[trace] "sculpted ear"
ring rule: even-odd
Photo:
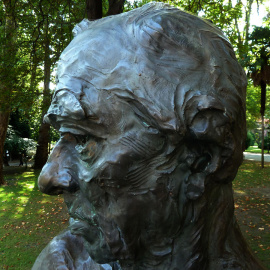
[[[189,135],[193,140],[209,149],[209,151],[205,149],[211,157],[211,163],[217,163],[217,160],[212,159],[215,158],[224,161],[232,156],[235,148],[235,143],[234,138],[232,132],[232,123],[231,118],[227,115],[226,110],[221,102],[215,98],[211,96],[202,95],[193,97],[188,103],[185,108],[186,123],[187,125]],[[212,168],[209,168],[209,172],[213,172],[220,166],[212,164]]]
[[[188,104],[185,109],[185,113],[188,133],[187,138],[189,150],[192,154],[193,158],[189,165],[191,173],[187,180],[186,196],[190,199],[196,199],[203,193],[206,183],[210,178],[218,182],[228,181],[228,177],[221,178],[217,176],[219,171],[224,170],[225,163],[233,156],[235,145],[234,139],[231,130],[231,123],[230,119],[226,114],[221,103],[209,96],[202,96],[198,97],[194,97]]]

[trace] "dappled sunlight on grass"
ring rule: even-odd
[[[246,194],[246,192],[241,190],[234,190],[234,193],[244,195]]]
[[[33,171],[27,171],[21,174],[23,175],[21,176],[26,177],[31,177],[35,176],[35,172]]]
[[[67,226],[68,222],[68,217],[66,209],[61,196],[56,196],[52,197],[41,193],[37,187],[37,179],[39,171],[30,170],[19,174],[10,174],[5,175],[7,185],[0,187],[0,269],[18,269],[22,270],[31,269],[33,263],[40,252],[52,238]]]
[[[261,167],[260,162],[245,161],[239,169],[238,173],[233,183],[235,199],[235,213],[241,229],[250,246],[257,255],[258,258],[263,262],[266,267],[270,268],[270,259],[269,255],[270,245],[270,198],[269,194],[270,190],[270,164],[266,162],[264,170]]]
[[[35,185],[33,184],[25,184],[26,187],[31,190],[33,189]]]
[[[253,173],[255,171],[250,169],[248,170],[242,170],[242,172],[247,173]]]

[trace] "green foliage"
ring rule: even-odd
[[[109,9],[109,4],[108,0],[102,0],[102,11],[103,17],[105,17]]]
[[[255,146],[249,146],[245,151],[245,152],[252,153],[257,153],[261,154],[261,149],[259,149],[257,145]],[[263,153],[268,153],[266,151]]]
[[[270,30],[268,26],[262,27],[255,26],[253,31],[250,36],[250,40],[255,41],[256,41],[257,45],[269,44],[270,43],[269,38],[270,34]]]
[[[247,134],[245,146],[245,150],[246,149],[251,146],[254,146],[255,140],[255,135],[250,131],[248,131]]]
[[[143,6],[143,5],[153,1],[150,0],[135,0],[131,2],[130,1],[126,1],[124,8],[124,12],[126,12],[139,7]],[[160,1],[156,1],[156,2],[160,2]],[[161,1],[161,2],[165,2],[163,1]]]
[[[32,139],[20,137],[16,131],[10,126],[9,126],[7,131],[7,135],[4,146],[4,150],[9,152],[12,158],[19,158],[20,155],[23,154],[26,156],[30,157],[34,155],[35,151],[36,143]]]
[[[252,75],[252,79],[253,79],[255,85],[259,85],[260,79],[262,78],[268,83],[270,83],[270,47],[270,28],[266,26],[264,27],[255,27],[249,38],[251,42],[250,51],[251,55],[250,56],[249,70]],[[257,75],[257,77],[254,76]]]
[[[250,46],[250,51],[246,61],[247,61],[248,75],[253,80],[253,85],[259,87],[259,94],[256,95],[261,97],[258,101],[258,98],[255,106],[254,100],[254,95],[247,95],[247,116],[249,126],[250,122],[251,115],[256,116],[258,121],[258,115],[259,111],[262,116],[269,115],[269,91],[267,91],[267,87],[270,83],[270,27],[255,27],[253,31],[249,36]],[[265,142],[265,149],[269,149],[268,139],[266,137]],[[260,108],[257,108],[257,114],[254,110],[254,108],[259,106],[260,103]],[[257,144],[261,149],[261,141]],[[248,115],[248,113],[249,110],[254,112]],[[249,101],[253,99],[250,103]]]
[[[59,131],[55,130],[57,129],[51,128],[50,131],[50,141],[52,142],[56,142],[60,139],[60,135]]]
[[[259,86],[261,90],[261,98],[260,102],[261,104],[260,111],[261,115],[265,115],[267,86],[270,84],[270,38],[269,40],[270,35],[270,31],[269,27],[255,27],[253,31],[250,36],[251,45],[250,48],[250,61],[248,64],[249,74],[253,81],[254,86]]]
[[[257,128],[257,122],[259,118],[260,120],[260,90],[258,87],[254,87],[252,81],[250,80],[249,79],[247,88],[246,105],[246,111],[247,127],[248,129],[252,129]]]
[[[7,110],[18,107],[27,109],[34,101],[36,96],[33,91],[30,91],[30,82],[32,61],[31,56],[31,39],[33,38],[30,34],[28,35],[29,28],[34,26],[28,24],[29,14],[33,11],[29,11],[29,7],[25,9],[25,1],[11,1],[13,6],[9,7],[4,6],[1,0],[0,9],[1,18],[0,37],[0,47],[2,51],[0,55],[0,97],[2,109]]]
[[[7,37],[7,25],[8,11],[1,0],[0,7],[0,16],[1,20],[0,31],[0,48],[4,48],[4,53],[0,53],[0,82],[5,84],[4,88],[0,86],[0,103],[2,107],[14,110],[18,108],[21,110],[29,111],[39,98],[41,94],[41,89],[37,86],[44,80],[44,69],[43,71],[46,38],[50,40],[50,51],[49,55],[51,64],[51,71],[53,70],[61,52],[62,52],[72,38],[72,30],[76,23],[80,22],[84,17],[84,3],[81,1],[67,1],[63,0],[49,1],[30,0],[28,1],[14,1],[13,5],[10,10],[13,16],[15,27],[11,41],[13,42],[12,46],[8,46],[9,45]],[[45,29],[49,23],[49,33],[47,37]],[[12,53],[9,53],[9,47],[13,48]]]
[[[265,137],[264,140],[264,149],[268,151],[269,153],[270,149],[270,137],[268,136],[269,137]],[[258,143],[258,148],[260,148],[261,150],[262,146],[262,142],[261,139]]]
[[[14,130],[20,136],[24,138],[30,138],[31,134],[31,132],[28,118],[26,112],[27,111],[19,110],[17,109],[16,111],[11,113],[10,116],[9,126],[10,124]]]

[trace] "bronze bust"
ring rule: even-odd
[[[222,32],[209,22],[162,3],[151,3],[133,11],[91,22],[85,20],[75,28],[75,37],[62,54],[58,66],[57,85],[51,105],[44,120],[61,132],[61,138],[53,150],[39,177],[39,187],[42,192],[53,195],[63,193],[71,219],[69,228],[53,240],[38,257],[33,269],[121,269],[125,270],[204,269],[263,269],[251,253],[241,234],[234,215],[232,182],[242,161],[246,130],[245,123],[245,104],[246,76],[236,59],[232,46]]]

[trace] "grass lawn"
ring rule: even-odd
[[[36,180],[40,171],[30,170],[26,171],[22,168],[14,167],[10,167],[5,174],[5,178],[7,182],[8,186],[0,186],[0,269],[30,270],[37,256],[52,238],[68,225],[68,216],[61,196],[54,197],[42,194],[38,189],[36,185]],[[15,173],[10,170],[17,170]]]
[[[250,161],[245,161],[240,168],[236,178],[233,183],[235,198],[235,212],[241,229],[250,246],[256,255],[269,270],[270,268],[270,163],[265,163],[265,169],[260,169],[260,162]]]
[[[30,270],[37,256],[50,240],[68,225],[68,216],[61,196],[57,196],[53,197],[45,195],[39,192],[36,185],[36,181],[39,171],[35,171],[30,169],[25,172],[23,168],[11,167],[5,173],[7,184],[6,186],[0,186],[0,269]],[[241,229],[249,244],[260,260],[270,269],[270,163],[266,163],[265,169],[260,169],[260,162],[251,162],[245,161],[241,167],[237,176],[234,182],[236,215]]]
[[[248,149],[245,150],[245,152],[256,153],[260,153],[261,155],[261,151],[262,152],[260,148],[257,147],[259,146],[249,146]],[[265,155],[266,154],[270,154],[268,152],[268,150],[264,150]]]

